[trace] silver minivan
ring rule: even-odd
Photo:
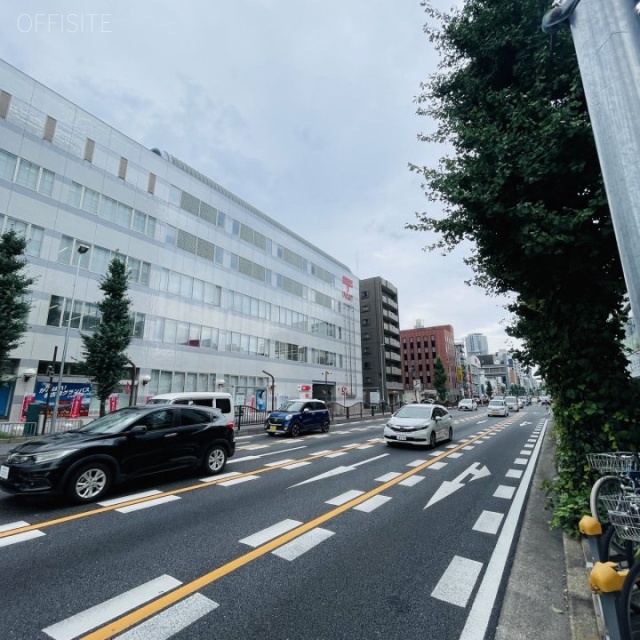
[[[520,406],[518,400],[516,396],[507,396],[506,395],[505,400],[507,406],[510,411],[520,411]]]
[[[229,422],[234,422],[235,418],[233,397],[230,393],[224,392],[177,392],[156,395],[149,400],[147,404],[170,404],[193,405],[211,407],[219,409],[225,416]]]

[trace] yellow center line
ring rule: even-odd
[[[353,508],[425,469],[505,425],[499,424],[494,427],[474,437],[404,473],[308,522],[304,523],[274,539],[174,590],[141,607],[135,611],[111,622],[85,636],[80,640],[107,640],[138,624],[183,599],[281,546]]]

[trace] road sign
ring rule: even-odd
[[[348,391],[347,387],[344,387],[344,385],[341,389],[342,394],[346,395]]]
[[[302,385],[298,385],[298,390],[301,391],[310,391],[311,389],[311,385],[304,384]]]

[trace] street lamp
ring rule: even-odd
[[[324,377],[324,388],[325,398],[326,398],[328,402],[330,399],[330,395],[328,389],[327,376],[332,374],[328,371],[326,369],[323,373]]]
[[[75,293],[82,257],[86,253],[89,251],[89,246],[81,244],[76,248],[79,255],[73,284],[70,308],[66,326],[64,341],[57,386],[50,428],[51,432],[55,432],[63,375],[66,359],[69,337],[71,321],[75,304]]]
[[[380,352],[381,360],[381,399],[383,407],[385,403],[385,370],[385,344],[384,342],[380,344],[381,348]]]

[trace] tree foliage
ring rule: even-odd
[[[100,402],[100,416],[105,415],[106,400],[118,386],[121,379],[126,375],[125,370],[129,361],[126,350],[132,339],[132,319],[130,315],[131,301],[128,296],[128,276],[126,267],[123,261],[116,256],[110,263],[106,274],[99,285],[104,294],[103,299],[96,304],[100,315],[100,323],[93,334],[82,335],[84,361],[84,369],[95,385],[97,396]]]
[[[26,275],[24,271],[26,264],[24,257],[27,240],[12,229],[0,236],[0,374],[8,373],[9,357],[10,352],[21,344],[22,337],[27,332],[30,303],[25,299],[28,292],[35,279]]]
[[[439,355],[434,362],[434,387],[438,394],[439,399],[442,403],[446,400],[447,394],[447,377],[443,363]]]
[[[421,175],[429,206],[409,228],[438,236],[428,248],[448,251],[468,239],[474,247],[467,261],[474,272],[474,283],[492,294],[513,294],[511,334],[525,342],[519,357],[525,364],[536,364],[554,401],[560,475],[554,486],[555,523],[570,529],[585,511],[584,497],[593,478],[584,458],[588,452],[634,447],[632,428],[638,419],[637,396],[626,369],[626,358],[622,347],[625,285],[570,31],[561,32],[552,51],[540,27],[542,17],[550,7],[548,0],[467,0],[462,8],[444,14],[423,1],[428,20],[424,29],[440,54],[439,70],[421,87],[417,112],[436,121],[435,132],[419,136],[426,143],[447,144],[452,151],[434,167],[410,166]]]

